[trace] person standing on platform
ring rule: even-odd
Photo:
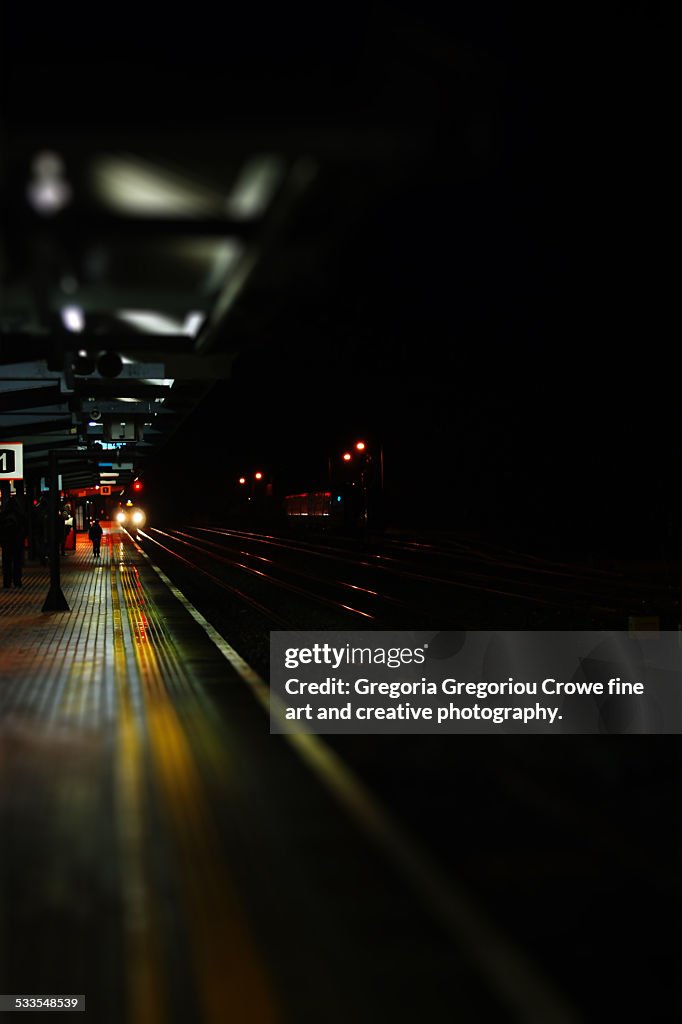
[[[27,531],[27,521],[22,505],[16,496],[10,498],[0,513],[0,546],[2,551],[3,583],[5,588],[22,586],[22,575],[24,542]]]
[[[60,509],[58,527],[59,525],[60,551],[62,556],[66,556],[66,540],[73,526],[73,518],[70,504],[64,503]]]
[[[101,539],[103,534],[103,530],[100,524],[97,520],[94,520],[90,527],[88,535],[93,547],[93,554],[95,558],[99,558],[100,552]]]

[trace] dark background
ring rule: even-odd
[[[228,439],[225,467],[236,474],[257,463],[268,464],[292,491],[324,484],[327,453],[342,451],[354,437],[368,435],[383,442],[391,520],[407,524],[478,528],[548,541],[558,547],[652,554],[671,549],[676,534],[678,407],[670,391],[669,254],[665,241],[668,72],[665,20],[654,9],[616,7],[598,14],[495,15],[489,10],[439,21],[429,12],[394,14],[380,29],[376,22],[316,40],[311,50],[331,61],[321,90],[313,67],[310,72],[318,109],[301,106],[309,117],[344,114],[359,121],[373,105],[421,131],[428,120],[421,162],[400,186],[386,189],[377,204],[325,261],[323,286],[279,317],[266,361],[257,349],[237,360],[233,382],[215,400],[217,422],[209,404],[186,437],[214,436],[219,421]],[[482,113],[467,123],[465,141],[459,112],[463,104]],[[211,452],[202,478],[219,486]],[[364,64],[357,68],[352,53],[364,48]],[[404,63],[396,70],[396,35]]]
[[[328,461],[361,435],[384,447],[389,520],[397,525],[478,529],[562,547],[658,555],[674,552],[677,537],[679,421],[670,294],[672,279],[668,245],[672,76],[670,12],[663,5],[614,3],[593,8],[503,9],[480,3],[442,13],[434,6],[398,4],[346,7],[335,15],[309,6],[238,11],[195,6],[181,17],[138,5],[113,9],[103,18],[75,7],[31,17],[27,10],[4,11],[14,46],[9,81],[22,92],[8,116],[47,123],[56,110],[94,128],[150,119],[169,126],[202,123],[217,131],[264,129],[294,133],[395,127],[413,142],[419,157],[373,186],[371,202],[354,206],[355,182],[331,180],[325,171],[286,233],[319,231],[319,256],[267,320],[257,283],[238,303],[230,329],[238,353],[231,382],[219,384],[148,475],[149,501],[165,508],[188,482],[217,513],[226,507],[237,475],[262,465],[283,493],[325,485]],[[54,70],[54,90],[45,95],[45,67]]]

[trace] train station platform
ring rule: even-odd
[[[87,1019],[105,1024],[220,1024],[319,1023],[530,1019],[490,980],[508,969],[499,964],[479,971],[465,947],[437,924],[378,845],[372,843],[283,737],[274,737],[254,690],[264,685],[237,656],[226,657],[167,580],[129,536],[109,526],[97,560],[85,535],[61,562],[62,587],[70,612],[41,612],[49,584],[49,569],[28,563],[22,588],[0,590],[0,960],[0,992],[30,995],[85,995]],[[525,992],[521,998],[537,1002],[536,1020],[561,1019],[542,1009],[542,997]],[[468,921],[472,944],[486,941]],[[375,816],[373,828],[378,836],[385,824]],[[521,968],[509,962],[510,977]]]

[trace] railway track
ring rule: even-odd
[[[656,900],[665,898],[678,908],[676,810],[679,800],[679,755],[670,737],[634,736],[500,737],[489,743],[476,736],[349,736],[327,736],[328,743],[410,831],[420,839],[446,869],[464,882],[490,916],[503,925],[592,1020],[609,1013],[605,1002],[596,1014],[592,995],[604,972],[615,977],[626,957],[633,923],[650,936],[654,931]],[[308,539],[222,527],[181,526],[142,534],[143,547],[192,598],[206,615],[267,678],[269,629],[626,628],[628,615],[674,605],[668,580],[638,579],[627,572],[542,558],[497,546],[447,540],[383,539],[372,544],[325,538]],[[595,892],[601,907],[591,944],[585,942],[584,919],[593,913]],[[647,991],[632,990],[630,997],[636,1006],[646,1006]]]
[[[626,628],[630,614],[660,614],[660,609],[672,605],[672,585],[633,578],[622,572],[543,559],[493,547],[485,549],[463,544],[381,540],[373,544],[312,540],[217,527],[153,528],[141,537],[154,548],[244,602],[281,628],[311,628],[308,614],[328,628],[347,628],[352,622],[365,628]]]

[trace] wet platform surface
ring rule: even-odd
[[[455,939],[442,928],[385,853],[386,842],[373,844],[282,737],[273,737],[246,673],[232,667],[128,536],[107,529],[98,561],[84,536],[62,562],[62,587],[70,612],[42,613],[49,570],[28,564],[22,588],[0,591],[0,736],[2,993],[84,994],[90,1019],[100,1022],[238,1022],[452,1021],[571,1019],[548,1011],[541,992],[524,993],[522,1010],[473,964],[466,945],[484,942],[471,919]],[[428,879],[431,902],[438,902],[437,880]]]

